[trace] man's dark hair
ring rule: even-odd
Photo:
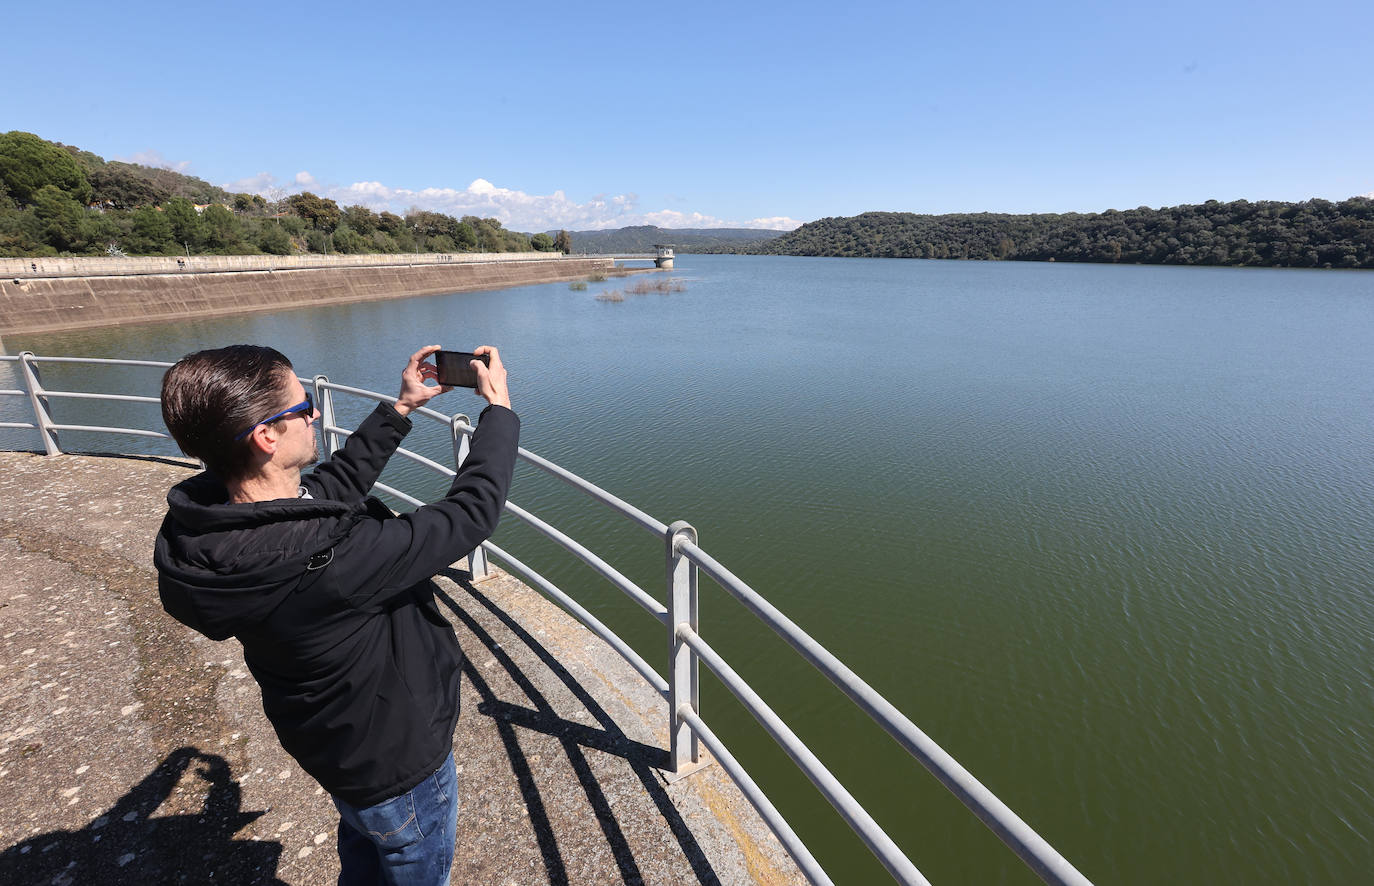
[[[204,350],[187,355],[168,370],[162,383],[161,404],[164,423],[184,453],[204,462],[208,470],[226,482],[240,479],[253,460],[250,440],[234,441],[237,435],[279,411],[293,373],[292,363],[282,354],[269,346],[237,345],[217,349]]]

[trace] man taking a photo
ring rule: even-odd
[[[173,487],[154,551],[161,601],[171,616],[214,640],[238,637],[248,666],[261,689],[264,710],[285,749],[330,793],[339,812],[340,883],[447,884],[454,854],[458,802],[452,740],[458,714],[461,655],[454,632],[436,605],[431,577],[480,545],[495,529],[511,483],[520,423],[511,410],[505,371],[495,347],[477,348],[490,362],[474,361],[478,394],[489,402],[473,435],[471,451],[444,499],[399,516],[367,493],[411,426],[408,414],[445,390],[428,358],[439,346],[424,347],[409,358],[396,403],[379,405],[340,449],[307,475],[300,472],[319,458],[314,428],[317,411],[286,358],[271,348],[241,345],[189,354],[166,372],[162,392],[163,420],[184,453],[205,462],[206,471]]]

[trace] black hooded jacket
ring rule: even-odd
[[[329,792],[355,806],[368,806],[410,790],[440,765],[451,749],[457,715],[461,654],[454,632],[437,607],[430,578],[485,541],[495,529],[512,479],[520,422],[511,410],[492,405],[483,412],[468,456],[444,499],[399,516],[367,494],[412,423],[385,403],[366,418],[342,448],[301,480],[311,497],[231,505],[223,483],[205,472],[176,485],[168,494],[169,510],[156,541],[154,557],[163,607],[178,620],[216,641],[235,636],[242,642],[245,660],[261,689],[264,709],[285,749]]]

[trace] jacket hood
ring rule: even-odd
[[[309,574],[313,556],[326,554],[345,534],[365,505],[313,499],[284,499],[231,505],[224,485],[212,475],[202,473],[174,486],[167,495],[169,509],[155,542],[154,562],[159,574],[159,594],[166,610],[184,624],[218,641],[265,619]]]

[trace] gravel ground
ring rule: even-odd
[[[333,883],[338,871],[334,845],[337,816],[327,795],[278,745],[236,641],[214,643],[177,624],[160,610],[150,552],[167,488],[193,470],[188,464],[156,458],[56,456],[0,452],[0,798],[0,883]],[[666,743],[666,705],[622,660],[560,610],[508,575],[473,584],[457,567],[438,580],[467,658],[455,747],[462,801],[453,883],[803,883],[781,846],[716,765],[669,785],[660,770]]]

